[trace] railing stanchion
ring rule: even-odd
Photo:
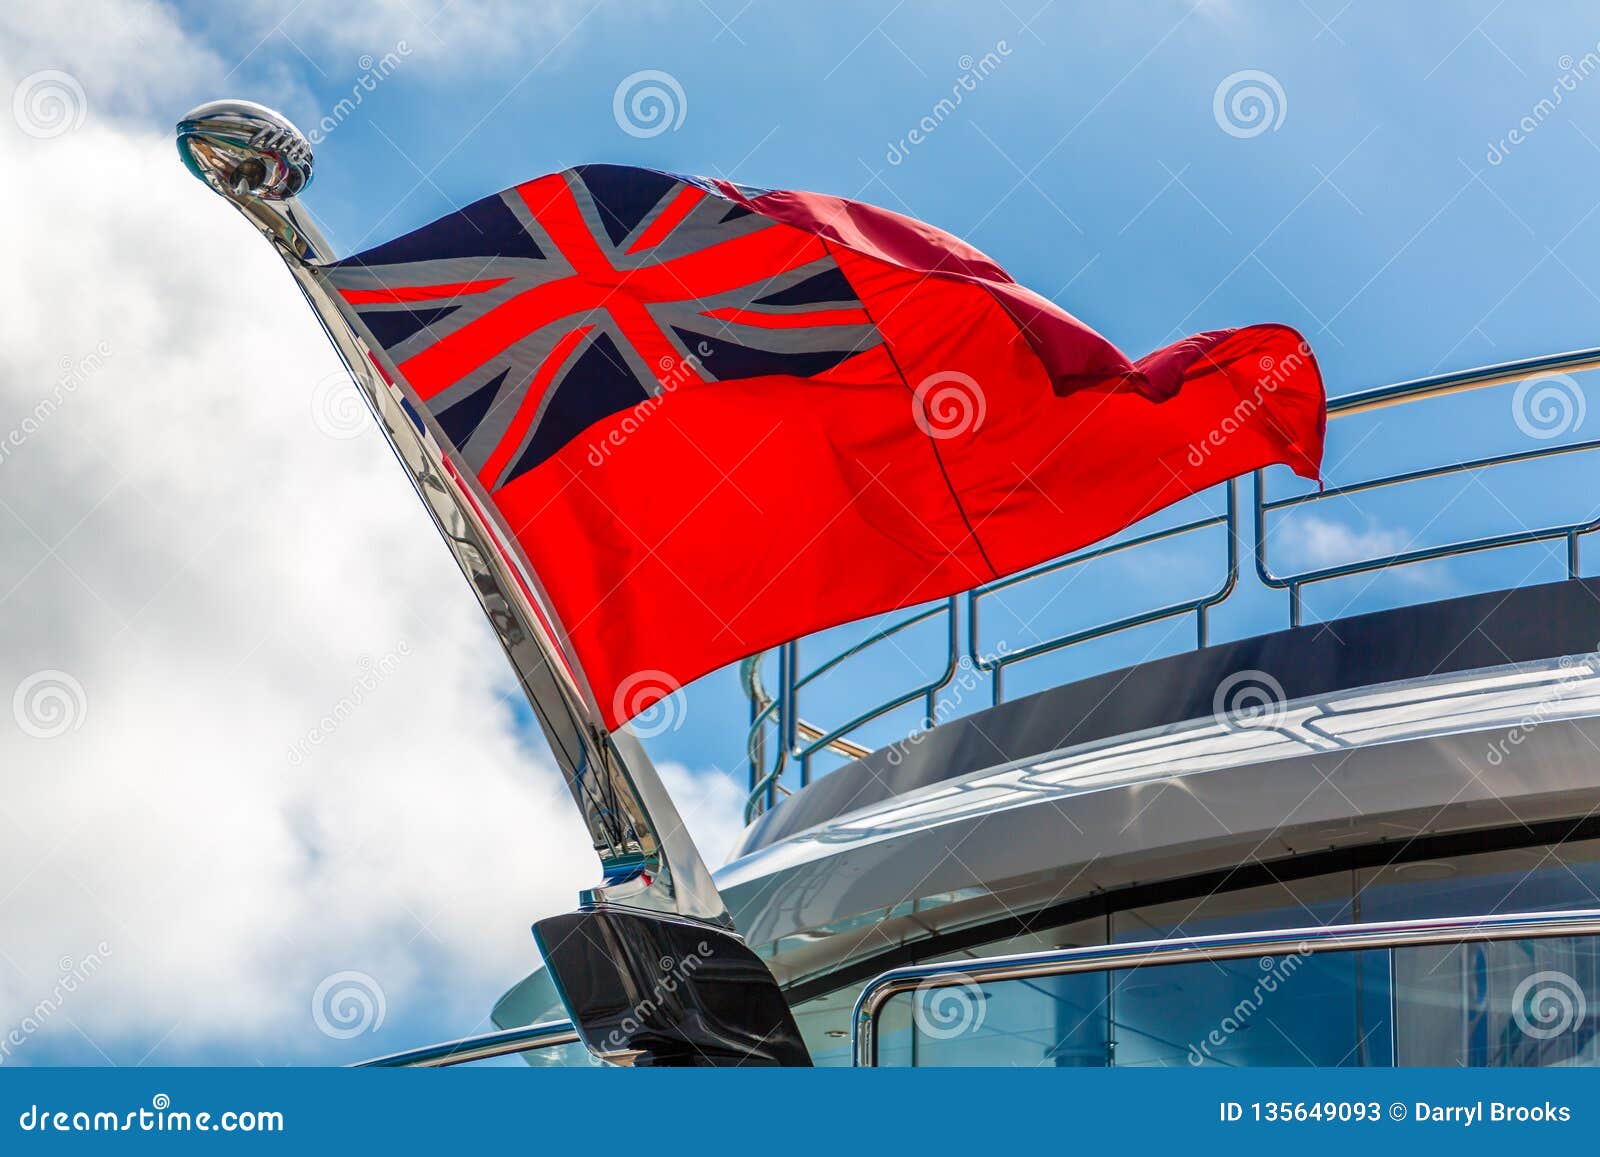
[[[810,753],[801,749],[799,739],[800,706],[798,700],[800,682],[799,673],[799,640],[793,640],[785,645],[788,661],[786,665],[783,686],[783,732],[785,748],[791,758],[796,759],[799,764],[800,786],[808,785],[810,774]]]
[[[766,742],[765,727],[761,717],[764,706],[754,693],[755,681],[759,681],[759,664],[762,656],[758,654],[748,661],[756,666],[747,679],[750,707],[750,725],[747,737],[747,753],[749,760],[749,781],[748,794],[753,794],[766,772],[765,759]]]
[[[795,667],[795,643],[785,643],[778,650],[778,713],[774,722],[778,723],[778,744],[786,761],[794,752],[794,732],[790,726],[794,723],[795,711],[794,687]],[[766,785],[766,810],[771,811],[778,801],[778,779],[774,775]]]

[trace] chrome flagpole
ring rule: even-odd
[[[465,575],[506,651],[589,830],[603,872],[600,884],[581,893],[579,912],[537,922],[534,933],[586,1045],[605,1060],[638,1064],[810,1063],[786,1004],[769,971],[739,938],[715,883],[656,770],[630,730],[607,731],[578,665],[561,644],[557,617],[539,596],[539,582],[490,505],[479,501],[446,456],[438,433],[383,370],[319,269],[334,259],[331,249],[297,198],[313,178],[313,155],[310,141],[284,116],[253,102],[226,99],[194,108],[177,125],[177,147],[186,167],[243,214],[278,252],[334,346]],[[660,977],[664,962],[690,975]]]

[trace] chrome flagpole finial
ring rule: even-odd
[[[177,125],[177,143],[180,154],[190,171],[230,197],[249,197],[280,201],[298,195],[310,184],[313,173],[313,151],[310,141],[288,118],[260,104],[237,99],[208,102],[190,111]]]
[[[243,100],[220,100],[202,104],[186,114],[176,125],[176,145],[186,168],[242,211],[261,231],[295,257],[315,261],[329,258],[326,242],[294,200],[312,181],[314,166],[312,143],[287,117],[263,105]]]

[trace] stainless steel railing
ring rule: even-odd
[[[758,814],[757,801],[767,808],[775,803],[777,794],[791,794],[779,781],[798,739],[803,739],[814,749],[823,748],[848,758],[861,758],[870,752],[868,748],[827,732],[790,712],[783,720],[789,739],[776,745],[776,762],[770,770],[765,770],[767,749],[765,725],[778,709],[779,700],[767,691],[761,679],[759,654],[741,663],[741,677],[751,711],[747,753],[752,770],[750,792],[745,814],[747,824]],[[789,701],[793,700],[794,688],[786,677],[796,661],[796,643],[790,642],[780,651],[780,684],[788,687]],[[809,768],[802,766],[801,784],[809,781]]]
[[[992,673],[992,700],[996,705],[1003,700],[1003,674],[1008,665],[1088,641],[1175,617],[1195,614],[1197,647],[1206,647],[1208,640],[1208,610],[1226,600],[1238,583],[1238,481],[1226,482],[1226,512],[1083,551],[978,587],[967,593],[969,655],[977,669]],[[1208,595],[1178,601],[998,654],[986,656],[980,653],[979,608],[981,598],[1042,576],[1146,546],[1219,526],[1226,528],[1226,569],[1219,586]]]
[[[1471,943],[1476,942],[1588,936],[1600,934],[1600,910],[1577,910],[1551,913],[1531,913],[1301,928],[1098,946],[911,966],[886,971],[868,983],[857,998],[852,1019],[852,1054],[854,1065],[872,1067],[878,1065],[880,1016],[891,999],[904,993],[1093,972],[1109,972],[1198,962]]]
[[[1275,500],[1266,500],[1262,472],[1255,473],[1255,552],[1257,575],[1266,586],[1289,591],[1291,626],[1301,626],[1301,590],[1311,584],[1397,566],[1558,539],[1567,540],[1567,577],[1578,576],[1580,536],[1600,527],[1600,519],[1473,538],[1441,546],[1415,549],[1359,561],[1289,574],[1273,572],[1267,560],[1266,516],[1273,511],[1322,502],[1403,484],[1600,449],[1600,440],[1590,440],[1473,459],[1453,464],[1390,475]],[[1520,361],[1385,386],[1330,400],[1327,408],[1330,421],[1423,399],[1431,399],[1481,388],[1600,367],[1600,348]]]
[[[1005,672],[1014,664],[1163,621],[1193,614],[1197,646],[1206,646],[1210,613],[1233,595],[1238,587],[1241,526],[1238,508],[1239,479],[1225,484],[1225,511],[1071,554],[900,617],[811,669],[801,669],[800,640],[777,649],[778,687],[770,694],[760,685],[761,654],[744,664],[750,709],[748,823],[790,792],[789,765],[798,766],[797,787],[811,779],[813,757],[823,750],[847,758],[861,758],[866,748],[848,737],[869,723],[920,699],[927,707],[923,728],[940,722],[935,703],[960,666],[967,664],[990,677],[993,704],[1003,701]],[[1219,528],[1225,536],[1223,573],[1209,593],[1114,618],[1017,647],[985,649],[980,638],[981,605],[1001,591],[1098,560]],[[1340,564],[1293,571],[1274,569],[1269,558],[1268,518],[1274,513],[1402,485],[1600,449],[1600,439],[1533,448],[1355,481],[1320,491],[1269,499],[1264,471],[1254,472],[1251,527],[1256,577],[1268,588],[1288,592],[1290,626],[1302,625],[1302,592],[1311,585],[1389,568],[1543,542],[1565,541],[1567,577],[1578,576],[1580,538],[1600,528],[1600,517],[1474,537]],[[802,721],[801,692],[826,672],[913,627],[947,616],[945,662],[931,679],[869,703],[837,726]],[[1509,383],[1600,368],[1600,347],[1495,365],[1382,386],[1330,400],[1328,407],[1330,422],[1382,409]],[[966,621],[964,653],[960,640],[961,603]]]
[[[445,1067],[533,1051],[577,1042],[580,1038],[573,1025],[566,1021],[551,1021],[471,1037],[396,1053],[362,1062],[351,1067],[364,1068],[422,1068]]]
[[[778,649],[779,689],[775,696],[767,695],[760,680],[761,653],[741,665],[751,709],[749,740],[750,789],[745,816],[747,823],[776,803],[776,794],[789,792],[779,781],[790,758],[799,766],[799,787],[809,784],[812,756],[825,749],[850,758],[861,758],[870,750],[843,737],[869,722],[918,699],[925,700],[928,721],[936,718],[936,694],[948,685],[958,666],[957,598],[951,597],[928,609],[917,611],[893,622],[838,653],[803,675],[798,675],[800,641],[791,641]],[[942,617],[947,620],[946,659],[942,671],[928,681],[873,704],[844,723],[828,730],[802,721],[798,710],[800,690],[851,658],[922,623]],[[765,730],[768,720],[776,722],[778,734],[773,767],[765,767]]]

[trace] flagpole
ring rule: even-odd
[[[518,549],[445,458],[434,432],[414,419],[399,390],[387,379],[317,269],[334,258],[331,249],[297,197],[313,176],[311,142],[286,117],[248,101],[216,101],[194,109],[177,125],[178,149],[187,167],[246,217],[273,244],[313,310],[478,597],[510,659],[588,827],[602,867],[602,883],[580,894],[584,907],[612,905],[673,914],[731,930],[732,921],[707,868],[656,771],[634,736],[604,728],[578,665],[557,640],[553,610],[537,601],[537,580],[523,567]]]

